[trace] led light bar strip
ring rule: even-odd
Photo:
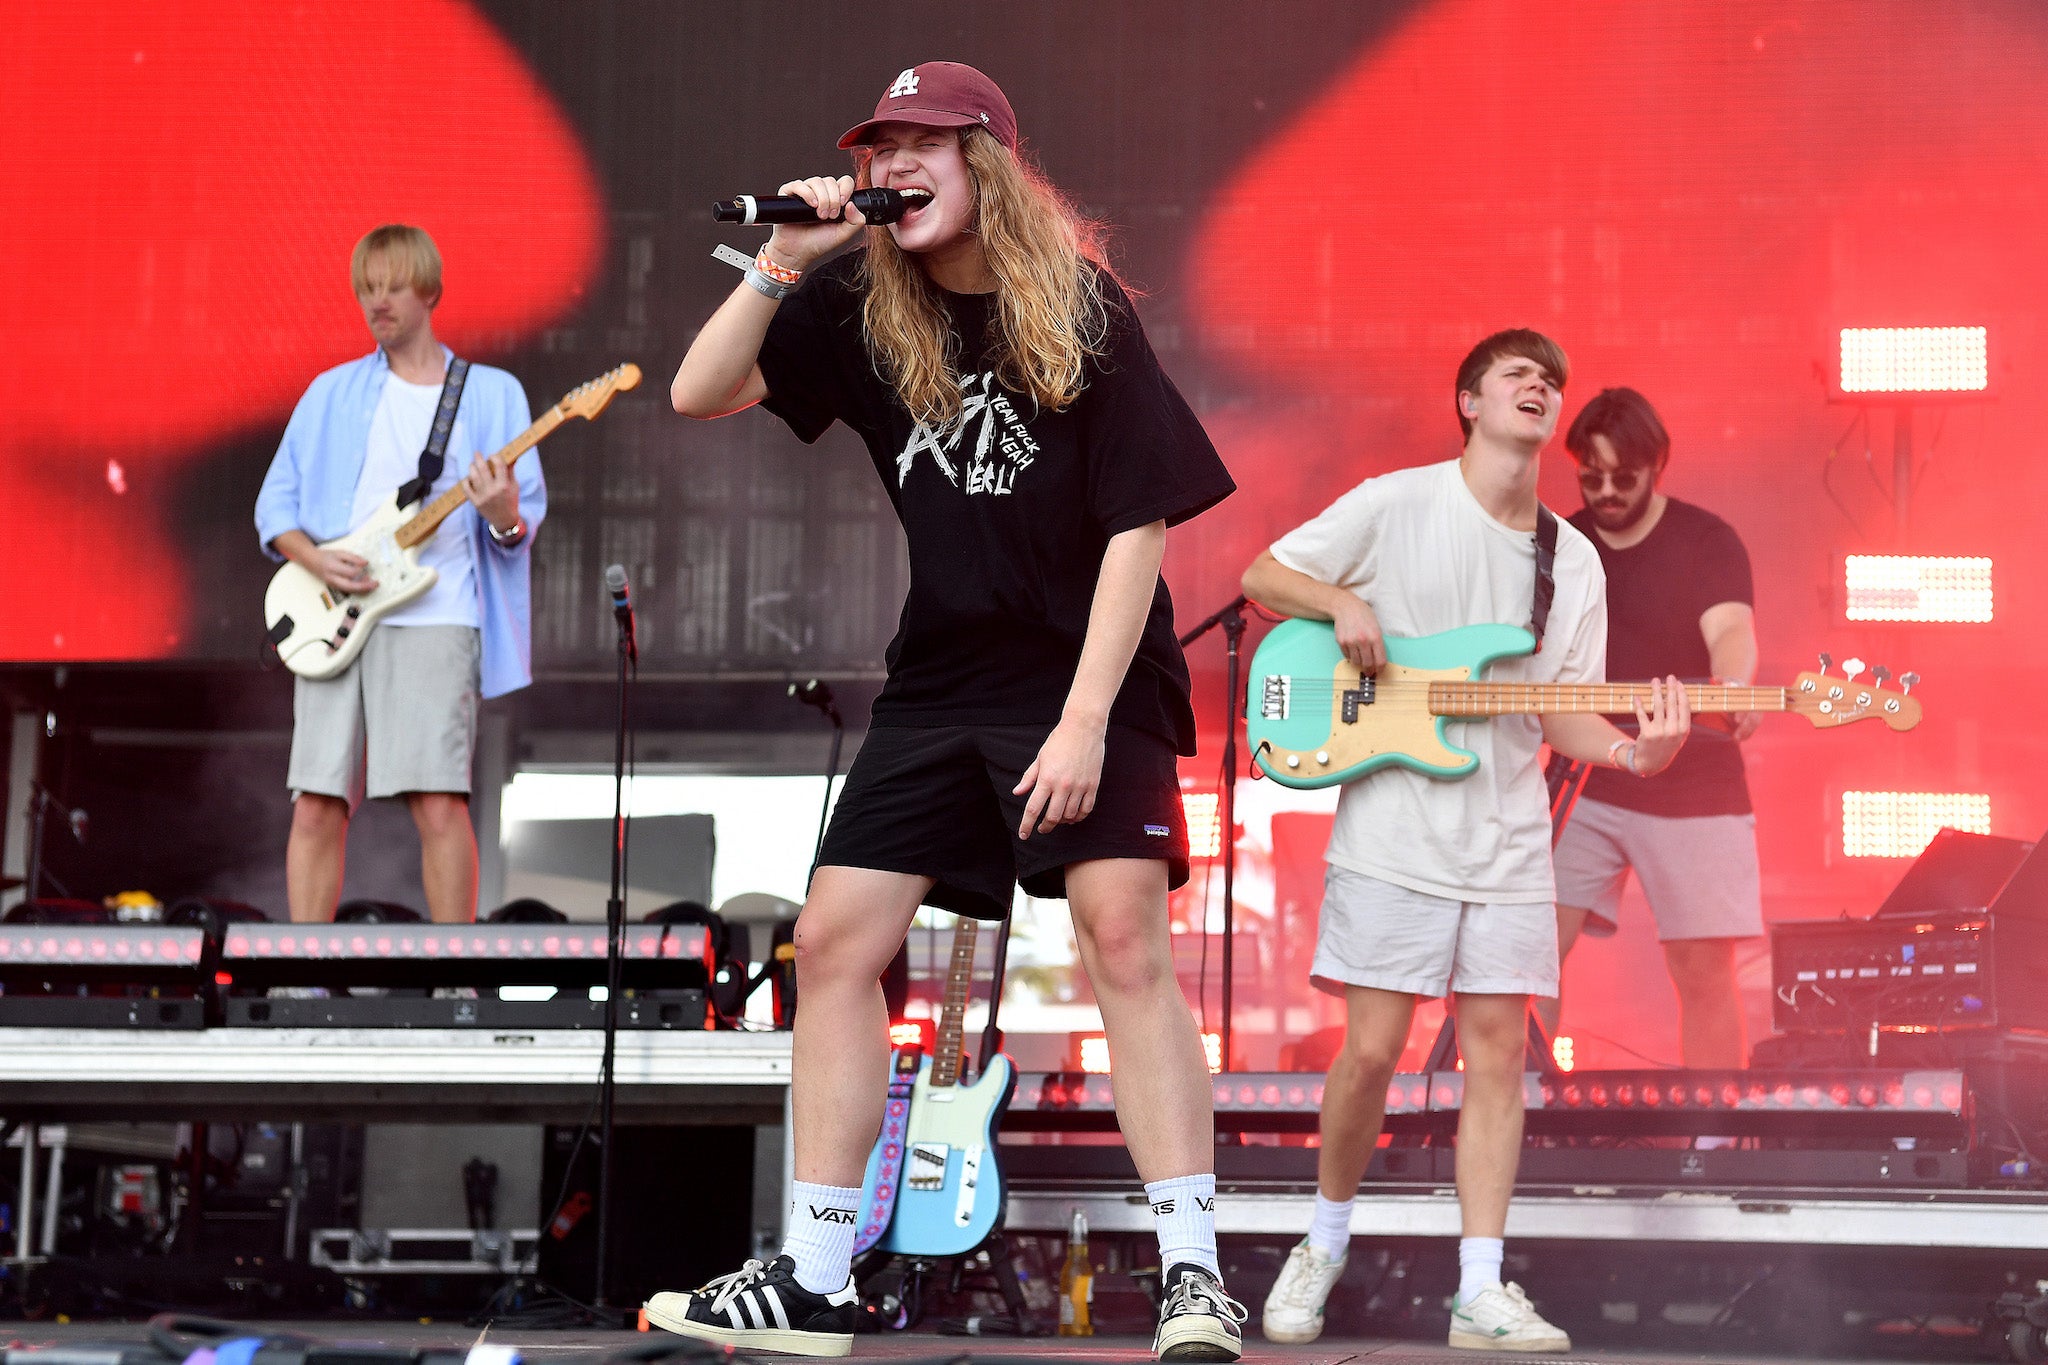
[[[604,959],[607,954],[607,934],[601,926],[574,930],[565,927],[507,929],[496,925],[406,928],[382,926],[288,927],[237,927],[227,934],[224,956],[229,959],[282,958],[448,960],[493,960]],[[708,955],[708,931],[699,925],[629,927],[625,933],[624,956],[629,959],[702,959]]]
[[[1989,834],[1991,823],[1990,796],[1982,793],[1891,791],[1844,791],[1842,798],[1841,848],[1845,857],[1917,857],[1941,828],[1950,827],[1969,833]]]
[[[1219,857],[1222,851],[1222,836],[1218,795],[1213,792],[1184,792],[1181,797],[1188,836],[1190,857],[1198,859]]]
[[[0,963],[29,963],[45,965],[96,966],[131,964],[150,966],[185,966],[199,963],[203,949],[203,934],[198,928],[173,928],[8,926],[0,929]]]
[[[1992,560],[1987,557],[1943,557],[1851,555],[1845,557],[1845,614],[1849,621],[1884,621],[1986,623],[1993,620]]]
[[[1840,385],[1844,394],[1980,392],[1988,388],[1987,331],[1982,327],[1909,327],[1905,328],[1843,328],[1840,333]]]

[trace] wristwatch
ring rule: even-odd
[[[522,515],[516,518],[513,527],[506,531],[501,532],[487,521],[486,526],[493,541],[501,547],[508,548],[515,545],[526,536],[527,528]]]

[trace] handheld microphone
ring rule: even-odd
[[[628,579],[624,567],[619,564],[612,564],[605,569],[605,581],[610,597],[614,614],[630,654],[637,660],[636,627]]]
[[[716,221],[743,224],[815,224],[822,221],[844,221],[840,218],[825,220],[818,219],[816,208],[801,198],[791,195],[740,195],[713,205],[712,213]],[[901,190],[868,187],[855,190],[849,199],[870,224],[883,225],[899,221],[907,211],[929,202],[933,196],[920,189]]]

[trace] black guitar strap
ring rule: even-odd
[[[444,469],[446,450],[464,387],[470,362],[454,357],[449,363],[436,413],[427,443],[420,455],[415,478],[402,485],[398,492],[398,505],[404,507],[424,499]]]
[[[1535,563],[1536,571],[1532,607],[1531,631],[1536,640],[1536,649],[1540,652],[1555,591],[1554,568],[1558,530],[1557,520],[1553,513],[1539,502],[1538,525],[1535,535]]]

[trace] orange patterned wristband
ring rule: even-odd
[[[802,272],[785,267],[772,260],[764,244],[755,258],[755,268],[770,279],[784,285],[793,286],[800,281]]]

